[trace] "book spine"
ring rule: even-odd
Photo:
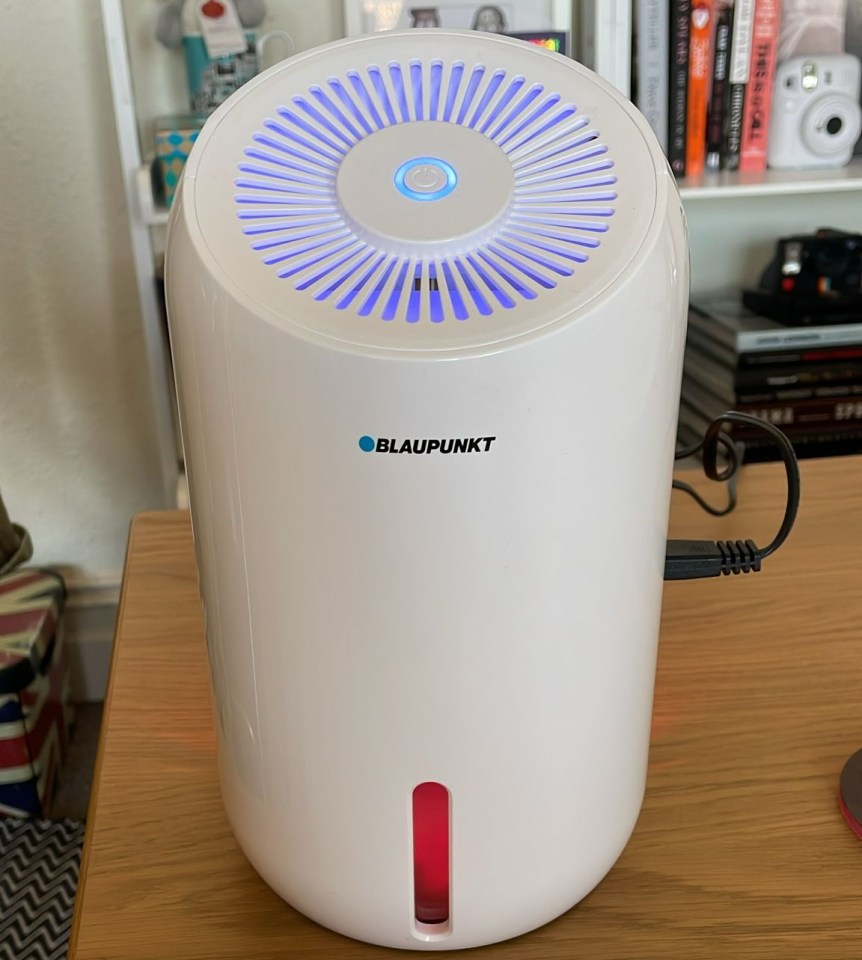
[[[803,365],[825,362],[846,361],[862,359],[862,345],[845,347],[830,347],[808,350],[785,350],[745,353],[737,356],[737,366],[740,370],[768,368],[773,365],[790,364],[798,364]]]
[[[781,427],[788,435],[840,430],[862,430],[862,395],[847,393],[826,398],[762,398],[751,401],[737,400],[731,404],[734,410]],[[721,414],[728,407],[729,401],[722,391],[717,392],[685,372],[682,379],[681,402],[689,410],[708,421]],[[732,429],[734,437],[755,436],[759,433],[753,426],[737,424]]]
[[[646,118],[666,154],[668,149],[668,70],[669,66],[668,31],[669,0],[637,0],[637,96],[636,105]]]
[[[686,176],[699,176],[705,167],[707,117],[709,98],[709,85],[712,62],[712,40],[715,10],[715,0],[694,0],[692,6],[690,30],[686,133]]]
[[[770,391],[738,391],[730,401],[726,400],[724,394],[718,394],[727,404],[735,409],[747,404],[780,403],[785,404],[789,402],[795,403],[803,400],[816,399],[833,399],[837,398],[862,400],[862,386],[855,383],[826,388]]]
[[[719,171],[721,164],[722,134],[726,101],[727,73],[733,17],[733,0],[718,0],[714,45],[712,83],[708,115],[706,161],[706,168],[711,171]]]
[[[839,430],[791,437],[797,458],[842,456],[862,453],[862,430]],[[781,458],[775,443],[765,439],[761,436],[742,441],[745,463],[774,462]]]
[[[807,389],[813,391],[833,389],[853,391],[855,386],[862,393],[862,362],[801,363],[776,365],[743,369],[737,369],[734,379],[734,388],[738,396],[755,391],[797,389]]]
[[[671,0],[669,32],[669,96],[668,119],[668,157],[672,170],[677,177],[684,177],[686,173],[686,129],[691,0]]]
[[[788,328],[776,330],[739,332],[736,336],[736,349],[739,354],[750,352],[777,350],[788,348],[807,349],[813,350],[840,346],[855,347],[862,343],[862,324],[849,324],[847,325],[824,325],[820,327],[798,328]]]
[[[845,425],[859,427],[862,423],[862,397],[848,395],[840,398],[820,398],[804,400],[776,401],[765,403],[741,403],[737,405],[737,410],[767,421],[777,426],[798,428],[812,426],[819,429],[826,425]]]
[[[780,15],[780,0],[757,0],[753,27],[749,82],[745,97],[739,165],[741,171],[761,171],[765,169],[773,87],[777,58],[777,50]]]
[[[735,7],[728,75],[723,158],[724,168],[732,170],[738,169],[746,88],[749,79],[751,48],[755,0],[737,0]]]
[[[808,399],[862,397],[862,366],[845,366],[840,364],[832,368],[814,367],[809,374],[804,367],[801,374],[797,368],[782,367],[733,372],[695,350],[687,349],[684,361],[684,376],[692,383],[708,391],[729,408],[744,403],[782,402]]]

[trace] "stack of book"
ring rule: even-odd
[[[780,0],[635,0],[635,29],[634,101],[651,125],[665,151],[676,176],[699,176],[705,170],[733,170],[756,171],[765,169],[780,20]]]
[[[679,441],[685,445],[701,439],[710,420],[727,410],[734,409],[771,422],[787,433],[799,457],[816,457],[862,452],[862,316],[859,322],[794,328],[755,314],[744,307],[737,296],[698,298],[690,306],[679,425]],[[734,427],[730,435],[744,446],[746,462],[777,459],[777,449],[765,435],[754,429]]]

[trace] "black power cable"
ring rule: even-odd
[[[705,473],[711,479],[727,483],[728,491],[728,502],[723,508],[715,507],[707,501],[690,484],[675,478],[672,483],[673,488],[684,492],[696,501],[700,507],[712,516],[722,517],[732,512],[737,503],[737,488],[738,474],[742,461],[742,446],[733,443],[728,435],[721,433],[718,437],[719,444],[724,447],[727,463],[725,469],[719,469],[716,461],[704,462]],[[704,449],[705,437],[697,443],[677,450],[675,456],[676,460],[686,459],[699,453]]]
[[[782,431],[767,421],[735,411],[728,411],[711,422],[701,442],[676,453],[678,458],[702,452],[704,471],[710,479],[729,482],[730,491],[729,504],[723,509],[711,507],[691,486],[675,480],[673,485],[692,496],[712,515],[723,516],[730,512],[736,504],[735,481],[741,461],[740,451],[723,430],[724,426],[734,424],[749,426],[767,433],[775,441],[784,464],[787,482],[787,498],[783,520],[776,535],[766,547],[760,548],[751,540],[721,541],[667,540],[664,580],[690,579],[760,571],[762,560],[774,553],[784,542],[792,529],[799,507],[801,484],[798,461],[790,441]],[[719,447],[723,448],[727,462],[723,468],[719,464]]]

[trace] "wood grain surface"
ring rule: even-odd
[[[798,524],[788,543],[756,575],[666,585],[650,768],[644,809],[631,842],[607,878],[575,909],[545,928],[474,954],[515,960],[648,958],[847,959],[862,957],[862,846],[837,812],[836,791],[841,765],[862,741],[862,457],[803,462],[803,495]],[[205,654],[188,517],[182,512],[139,515],[133,525],[69,960],[279,960],[305,958],[358,960],[402,953],[348,940],[318,927],[285,905],[254,873],[232,839],[219,799]],[[783,511],[784,477],[778,464],[744,468],[737,512],[721,520],[710,519],[678,492],[674,494],[671,536],[771,538]]]

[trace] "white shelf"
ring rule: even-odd
[[[738,197],[748,197],[808,193],[832,193],[862,190],[862,159],[856,159],[848,166],[838,169],[805,171],[781,170],[770,170],[755,173],[727,172],[708,174],[696,179],[690,178],[680,181],[680,194],[684,200],[708,200]]]
[[[129,230],[143,326],[145,354],[149,377],[163,479],[164,504],[175,503],[178,462],[178,444],[174,421],[172,376],[167,358],[167,345],[156,287],[153,279],[155,266],[150,226],[142,220],[141,209],[147,195],[152,207],[152,190],[149,179],[149,166],[144,164],[139,143],[122,0],[100,0],[120,159],[129,218]],[[142,195],[142,167],[146,172],[146,195]],[[159,219],[154,206],[151,214],[156,223]]]

